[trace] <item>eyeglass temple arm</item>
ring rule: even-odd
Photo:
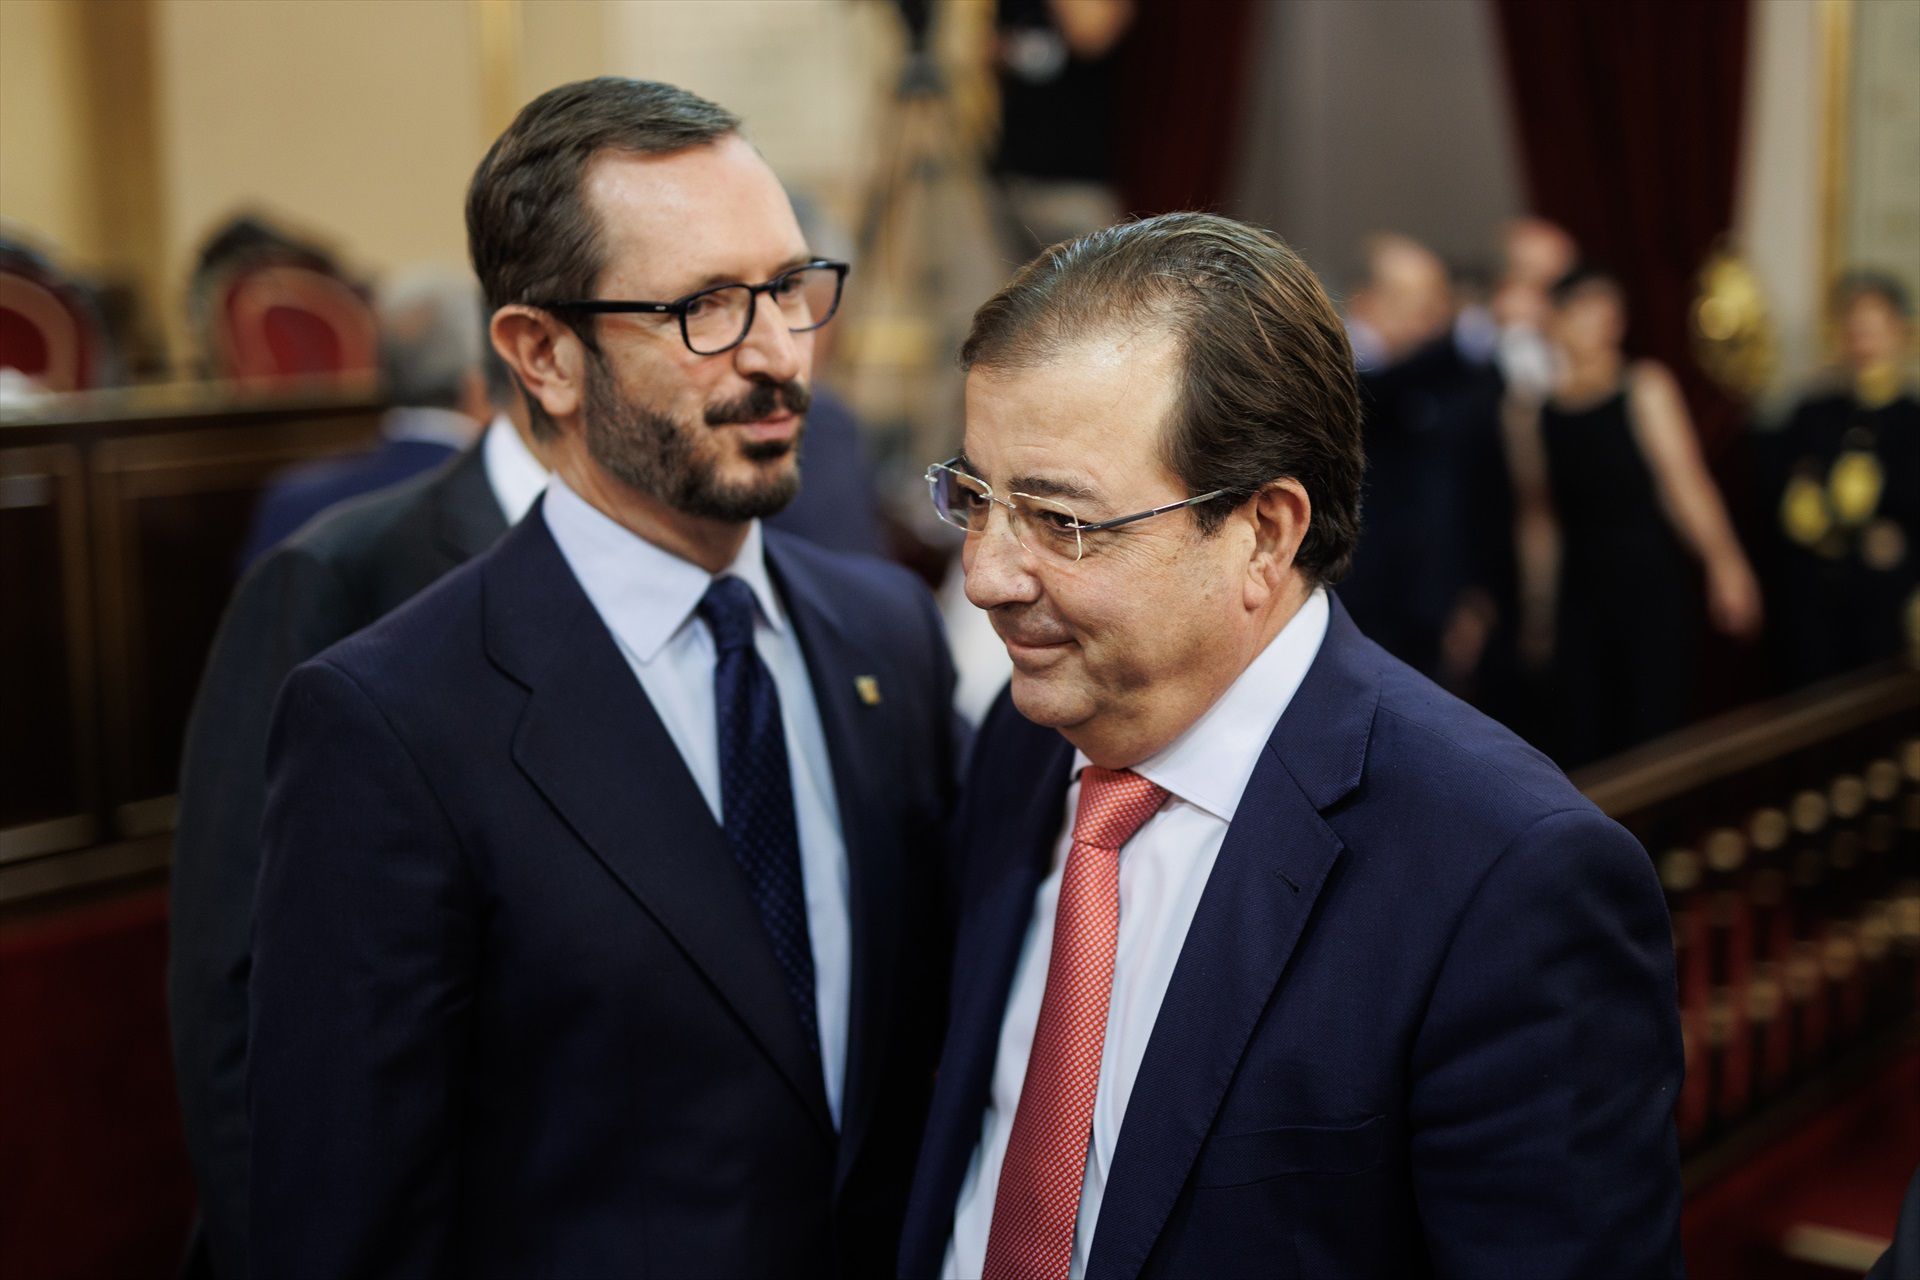
[[[1226,489],[1220,489],[1117,519],[1095,523],[1077,523],[1075,527],[1081,532],[1100,531],[1118,527],[1207,501],[1225,495],[1230,491]]]

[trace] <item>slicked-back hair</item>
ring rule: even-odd
[[[602,153],[664,154],[712,143],[739,130],[739,119],[720,106],[674,85],[615,77],[600,77],[555,87],[529,102],[483,157],[467,189],[466,214],[470,256],[490,312],[506,305],[589,297],[604,267],[602,231],[583,194],[584,177],[591,162]],[[530,415],[536,436],[551,436],[554,427],[530,396]]]
[[[1229,513],[1276,479],[1293,478],[1304,487],[1312,504],[1311,521],[1294,561],[1313,581],[1330,586],[1347,574],[1359,530],[1360,489],[1364,465],[1356,371],[1345,329],[1317,278],[1292,249],[1270,232],[1216,214],[1176,213],[1120,224],[1046,249],[976,312],[961,354],[962,368],[1010,371],[1041,365],[1090,337],[1162,327],[1179,342],[1181,386],[1161,437],[1164,460],[1192,494],[1225,489],[1225,496],[1193,508],[1202,534],[1217,533]]]

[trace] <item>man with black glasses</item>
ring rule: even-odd
[[[899,569],[827,553],[761,528],[794,494],[814,331],[834,316],[847,267],[810,254],[778,182],[723,108],[666,85],[604,78],[557,88],[527,106],[478,167],[467,198],[471,254],[492,311],[491,342],[516,375],[555,472],[543,501],[500,545],[397,613],[296,671],[282,692],[272,743],[252,987],[253,1249],[262,1275],[796,1276],[880,1273],[891,1266],[942,1014],[941,835],[955,772],[950,669],[931,599]]]

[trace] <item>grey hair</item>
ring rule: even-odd
[[[382,379],[389,402],[398,407],[458,407],[472,374],[481,368],[483,338],[479,290],[467,273],[437,268],[415,268],[399,274],[380,289],[377,301]]]

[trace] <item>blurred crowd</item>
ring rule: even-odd
[[[1526,218],[1504,229],[1501,275],[1486,291],[1453,278],[1439,257],[1404,236],[1379,236],[1368,245],[1366,277],[1349,294],[1347,318],[1366,403],[1369,476],[1362,546],[1341,594],[1365,630],[1402,658],[1525,733],[1569,767],[1596,761],[1679,727],[1700,712],[1707,632],[1746,647],[1763,692],[1794,688],[1909,651],[1920,633],[1920,565],[1908,552],[1920,525],[1920,405],[1906,371],[1913,343],[1912,304],[1896,280],[1867,272],[1843,277],[1831,298],[1842,363],[1808,387],[1784,424],[1762,424],[1714,460],[1706,457],[1673,371],[1633,355],[1622,283],[1553,224]]]
[[[1895,280],[1866,272],[1843,277],[1830,300],[1839,361],[1784,415],[1704,450],[1676,372],[1636,357],[1624,283],[1551,222],[1525,217],[1503,228],[1491,271],[1454,267],[1408,235],[1381,234],[1366,242],[1364,278],[1347,283],[1346,319],[1366,403],[1368,468],[1362,545],[1341,594],[1364,629],[1393,653],[1523,733],[1569,767],[1604,758],[1741,697],[1793,689],[1920,645],[1920,405],[1912,384],[1913,304]],[[242,213],[208,233],[183,291],[192,349],[185,375],[244,386],[363,378],[391,403],[376,450],[287,474],[263,499],[242,561],[249,564],[324,507],[433,468],[476,441],[489,421],[510,432],[511,387],[483,342],[476,289],[463,272],[400,270],[376,290],[330,248],[259,213]],[[1004,0],[993,45],[1001,127],[985,162],[1010,259],[1117,219],[1125,208],[1115,186],[1115,54],[1135,15],[1132,5]],[[981,713],[1007,674],[1002,646],[960,593],[952,546],[915,519],[917,464],[885,473],[896,492],[877,492],[868,433],[830,386],[816,386],[803,455],[807,486],[779,523],[842,549],[892,554],[944,584],[965,712]],[[0,365],[0,403],[157,374],[124,304],[63,274],[49,255],[19,242],[0,242]],[[800,213],[815,251],[851,260],[856,246],[803,199]],[[1731,653],[1742,676],[1715,693],[1700,664]],[[820,380],[833,380],[829,328],[815,368]]]
[[[1632,355],[1623,285],[1554,224],[1528,217],[1503,229],[1497,276],[1476,280],[1404,234],[1371,237],[1345,313],[1365,403],[1368,461],[1363,542],[1340,593],[1364,629],[1390,651],[1525,734],[1571,768],[1679,728],[1703,710],[1700,663],[1715,634],[1736,643],[1765,693],[1798,687],[1913,649],[1920,626],[1920,403],[1910,376],[1913,304],[1896,280],[1864,271],[1842,278],[1830,301],[1840,363],[1809,386],[1781,422],[1760,424],[1717,458],[1706,457],[1673,372]],[[514,394],[483,340],[477,291],[465,274],[424,268],[396,273],[377,290],[347,272],[330,250],[250,213],[215,229],[196,262],[185,295],[206,376],[252,385],[294,377],[373,377],[390,405],[377,447],[365,455],[307,465],[281,477],[261,502],[243,566],[330,505],[440,466],[497,419],[507,431]],[[890,517],[907,496],[878,493],[859,422],[829,388],[817,387],[805,443],[806,488],[779,523],[843,550],[902,552],[924,568],[952,548],[909,546],[919,531]],[[967,711],[979,712],[1005,677],[1003,650],[951,582],[946,594]],[[0,271],[31,277],[84,313],[88,297],[30,249],[0,247]],[[812,240],[848,253],[848,239],[809,205],[800,210]],[[65,365],[103,378],[120,365],[102,340]],[[1021,200],[1037,199],[1038,179],[1018,178]],[[49,370],[9,372],[15,389]],[[1104,203],[1080,198],[1082,220]],[[16,339],[8,356],[35,351]]]

